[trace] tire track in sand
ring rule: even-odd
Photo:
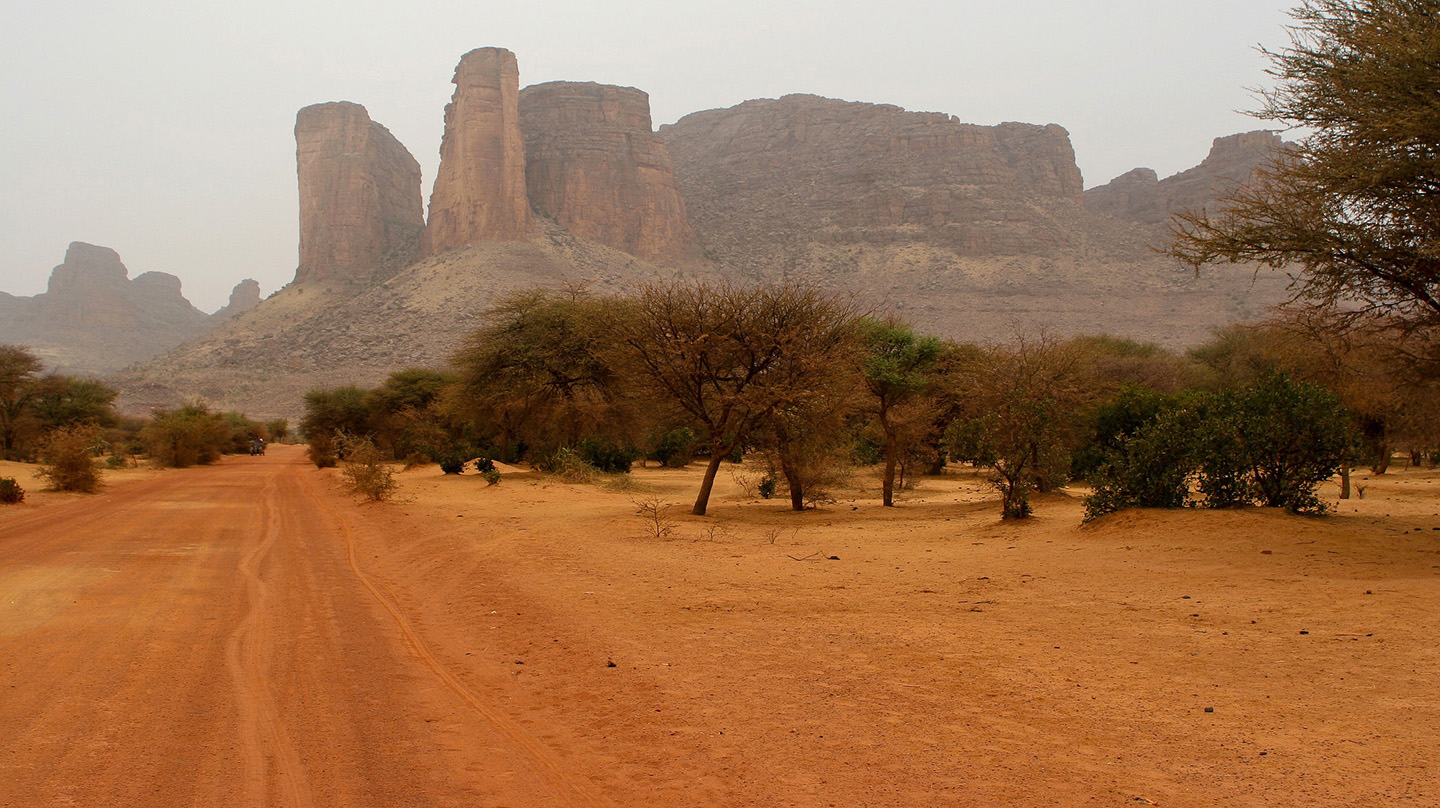
[[[553,795],[564,800],[566,805],[587,808],[614,808],[615,803],[598,793],[593,786],[569,775],[561,760],[546,746],[508,717],[486,703],[442,666],[415,631],[399,609],[397,600],[389,587],[372,579],[361,570],[357,560],[357,548],[349,525],[338,512],[315,492],[312,481],[305,476],[302,481],[306,495],[328,514],[339,529],[345,541],[349,566],[359,581],[392,617],[413,657],[422,663],[449,689],[494,727],[496,731],[528,760],[549,785]]]
[[[289,808],[311,808],[314,804],[308,779],[270,691],[266,669],[274,645],[270,623],[265,613],[269,591],[259,571],[268,553],[282,533],[276,505],[277,479],[281,471],[267,476],[261,499],[262,532],[260,543],[243,556],[238,567],[247,589],[249,609],[226,643],[226,662],[234,680],[244,772],[244,805],[271,806],[269,790],[272,767],[281,787],[278,797]]]

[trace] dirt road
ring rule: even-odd
[[[1074,497],[1042,498],[1031,521],[1001,523],[992,491],[972,473],[925,481],[895,508],[880,508],[871,479],[823,509],[794,515],[780,503],[750,499],[723,474],[708,517],[679,516],[663,538],[634,515],[641,496],[684,504],[695,494],[699,470],[639,469],[618,488],[509,473],[498,486],[425,468],[403,473],[396,503],[360,503],[293,448],[279,447],[266,458],[228,458],[216,467],[143,475],[92,498],[46,495],[0,512],[0,806],[622,806],[987,807],[1034,806],[1433,806],[1440,803],[1440,705],[1435,638],[1440,628],[1440,472],[1411,470],[1365,481],[1369,495],[1320,520],[1267,511],[1122,513],[1083,528]]]
[[[0,806],[305,806],[608,805],[591,783],[568,768],[540,737],[545,727],[521,728],[484,690],[461,681],[458,670],[439,663],[390,595],[357,562],[350,529],[293,449],[259,458],[232,458],[220,466],[173,473],[73,503],[36,510],[0,527]]]

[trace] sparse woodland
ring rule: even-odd
[[[1360,463],[1382,472],[1396,449],[1432,466],[1440,457],[1440,425],[1425,405],[1436,392],[1435,380],[1403,372],[1403,358],[1334,324],[1302,313],[1226,330],[1184,356],[1118,338],[1020,335],[997,345],[955,344],[862,311],[851,301],[802,285],[732,287],[676,282],[616,299],[534,289],[501,302],[457,352],[451,370],[403,370],[372,391],[350,387],[311,391],[303,426],[318,465],[334,464],[346,442],[365,437],[393,460],[432,460],[459,472],[471,461],[527,462],[575,481],[628,472],[633,461],[705,466],[692,514],[705,514],[715,476],[728,460],[763,469],[758,494],[787,493],[793,510],[817,506],[868,466],[884,505],[895,505],[907,481],[961,462],[988,472],[1006,519],[1031,514],[1031,497],[1078,481],[1089,484],[1088,517],[1130,507],[1265,505],[1314,514],[1325,509],[1313,493],[1317,484]]]

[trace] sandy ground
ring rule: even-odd
[[[636,470],[631,492],[510,473],[494,487],[473,474],[445,478],[434,466],[402,473],[402,501],[364,504],[342,491],[337,474],[308,467],[299,448],[275,447],[270,454],[182,472],[123,472],[97,497],[31,493],[24,505],[0,508],[0,805],[713,806],[1432,806],[1440,804],[1440,473],[1409,470],[1366,481],[1367,495],[1321,520],[1264,511],[1121,513],[1082,528],[1078,499],[1048,495],[1027,523],[1001,523],[995,498],[973,474],[926,480],[895,509],[881,508],[871,492],[798,515],[778,501],[749,501],[723,471],[708,518],[687,515],[700,470]],[[633,512],[644,496],[677,503],[672,534],[658,539]]]

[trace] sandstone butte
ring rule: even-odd
[[[698,252],[684,203],[675,182],[673,164],[664,142],[653,132],[648,94],[635,88],[576,82],[552,82],[526,87],[519,95],[519,124],[525,140],[526,182],[530,202],[535,209],[578,235],[647,260],[694,257]]]
[[[519,71],[515,54],[500,48],[479,48],[463,55],[452,80],[457,87],[446,109],[439,165],[430,202],[429,220],[422,239],[421,253],[428,256],[480,242],[519,240],[531,234],[533,225],[525,178],[525,147],[518,120]]]
[[[371,120],[364,106],[348,102],[334,102],[308,106],[298,111],[295,128],[299,190],[300,228],[299,261],[295,281],[377,281],[412,261],[424,224],[421,206],[421,174],[418,162],[384,126]]]
[[[1197,166],[1162,180],[1149,168],[1136,168],[1104,185],[1085,191],[1084,201],[1088,209],[1127,221],[1148,225],[1159,225],[1167,222],[1173,212],[1186,209],[1199,210],[1251,178],[1256,170],[1282,152],[1285,145],[1280,135],[1272,131],[1262,130],[1216,138],[1207,157]]]

